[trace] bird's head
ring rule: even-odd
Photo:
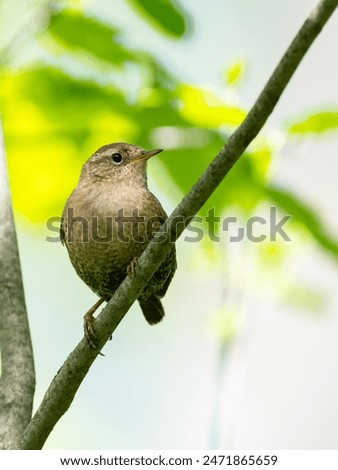
[[[98,149],[87,161],[83,166],[81,175],[81,179],[102,180],[110,180],[116,183],[122,181],[127,183],[129,179],[133,183],[146,184],[147,179],[146,174],[146,163],[148,159],[160,153],[163,149],[156,149],[147,151],[137,146],[127,143],[120,142],[106,145]]]

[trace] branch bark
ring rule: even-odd
[[[274,108],[286,86],[308,49],[338,5],[338,0],[322,0],[303,25],[283,57],[246,118],[196,183],[160,229],[139,260],[135,276],[131,279],[127,277],[95,321],[95,329],[100,340],[98,345],[102,348],[160,264],[169,250],[173,242],[178,238],[194,216],[203,205],[261,129]],[[69,356],[53,380],[40,406],[24,434],[22,444],[22,449],[40,449],[56,423],[69,407],[81,383],[98,353],[89,349],[84,338]]]
[[[13,219],[7,175],[1,125],[0,126],[0,258],[0,340],[1,362],[0,393],[0,449],[19,449],[22,435],[31,418],[33,398],[35,387],[35,378],[33,354],[25,302],[17,242],[15,228]]]

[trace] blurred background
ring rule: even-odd
[[[213,242],[207,234],[213,228],[204,221],[204,240],[191,243],[185,233],[177,243],[179,269],[164,300],[167,316],[159,326],[148,327],[137,304],[130,310],[84,381],[69,412],[59,422],[45,445],[46,449],[338,449],[338,291],[337,287],[338,55],[338,18],[335,14],[304,59],[264,129],[201,211],[202,217],[212,207],[217,217],[238,217],[232,235],[253,216],[269,218],[270,207],[277,207],[278,217],[292,216],[284,227],[291,242],[277,235],[276,240],[230,242],[229,233],[216,230],[221,240]],[[245,116],[294,35],[317,2],[313,0],[180,0],[75,0],[71,1],[3,0],[0,5],[0,103],[30,324],[36,360],[37,385],[35,409],[39,404],[53,376],[82,336],[82,317],[96,297],[75,274],[64,247],[58,242],[47,242],[47,219],[60,215],[66,199],[76,184],[82,164],[100,145],[122,140],[148,148],[160,147],[167,150],[149,163],[149,186],[170,213]],[[255,235],[269,234],[269,224],[254,229]]]

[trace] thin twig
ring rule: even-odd
[[[0,121],[0,256],[0,341],[1,361],[0,394],[0,449],[19,449],[22,434],[31,419],[32,407],[35,385],[35,377],[32,346],[27,316],[15,228],[13,218],[8,184],[4,148]]]
[[[95,329],[100,340],[98,345],[102,348],[160,264],[169,250],[172,244],[180,235],[191,219],[204,204],[246,148],[259,132],[274,108],[291,77],[307,51],[338,4],[338,0],[322,0],[303,25],[275,70],[247,117],[189,192],[160,229],[139,260],[136,273],[133,279],[126,278],[95,322]],[[86,341],[82,340],[69,356],[52,382],[39,408],[24,434],[21,448],[28,449],[40,449],[56,423],[69,407],[83,379],[98,353],[89,349]]]

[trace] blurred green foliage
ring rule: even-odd
[[[320,223],[320,219],[313,209],[309,207],[299,198],[297,198],[288,191],[272,186],[267,186],[266,189],[267,194],[271,200],[287,214],[291,214],[296,220],[301,221],[310,233],[320,244],[324,248],[330,253],[336,257],[338,257],[338,245],[336,239],[326,230],[324,224]]]
[[[94,11],[84,10],[80,2],[41,3],[39,7],[42,20],[33,39],[43,53],[19,67],[12,66],[15,48],[4,54],[0,71],[0,108],[3,120],[15,209],[29,221],[42,223],[49,217],[61,214],[64,202],[77,181],[81,165],[101,145],[115,141],[129,141],[146,148],[159,146],[169,150],[159,158],[171,179],[181,193],[186,193],[227,140],[227,136],[244,120],[247,111],[212,90],[181,82],[167,70],[157,57],[127,41],[123,32],[117,25],[99,20]],[[203,215],[209,207],[215,207],[216,213],[223,213],[234,206],[241,214],[251,215],[258,205],[267,201],[293,216],[293,220],[308,231],[314,239],[334,257],[338,256],[338,245],[334,238],[322,228],[320,217],[294,194],[271,186],[268,175],[274,149],[263,133],[261,137],[247,150],[202,210]],[[173,1],[128,0],[146,21],[150,21],[158,34],[164,33],[177,41],[191,30],[192,19]],[[320,133],[338,126],[337,112],[316,113],[289,127],[289,134]],[[243,80],[245,72],[245,61],[237,60],[226,68],[225,83],[233,92]],[[164,191],[169,190],[165,177],[161,183]]]
[[[318,134],[338,129],[338,111],[325,111],[323,112],[319,112],[305,116],[301,121],[295,122],[289,126],[289,130],[290,134],[300,135],[313,134]]]
[[[242,80],[244,73],[246,65],[245,61],[243,60],[236,60],[236,61],[226,68],[225,75],[226,83],[229,85],[238,85],[241,80]]]
[[[153,23],[155,27],[159,27],[165,33],[176,38],[181,38],[186,33],[187,25],[192,25],[186,13],[181,11],[179,6],[176,2],[168,0],[159,0],[155,1],[151,0],[129,0],[130,4],[136,8],[145,15],[145,17]]]
[[[51,15],[48,27],[48,34],[52,36],[59,44],[69,52],[72,51],[79,53],[84,52],[91,54],[97,58],[119,67],[123,66],[129,60],[133,61],[137,60],[137,56],[135,52],[124,47],[118,43],[119,33],[118,29],[112,26],[108,26],[92,18],[86,17],[78,11],[74,10],[65,10]]]

